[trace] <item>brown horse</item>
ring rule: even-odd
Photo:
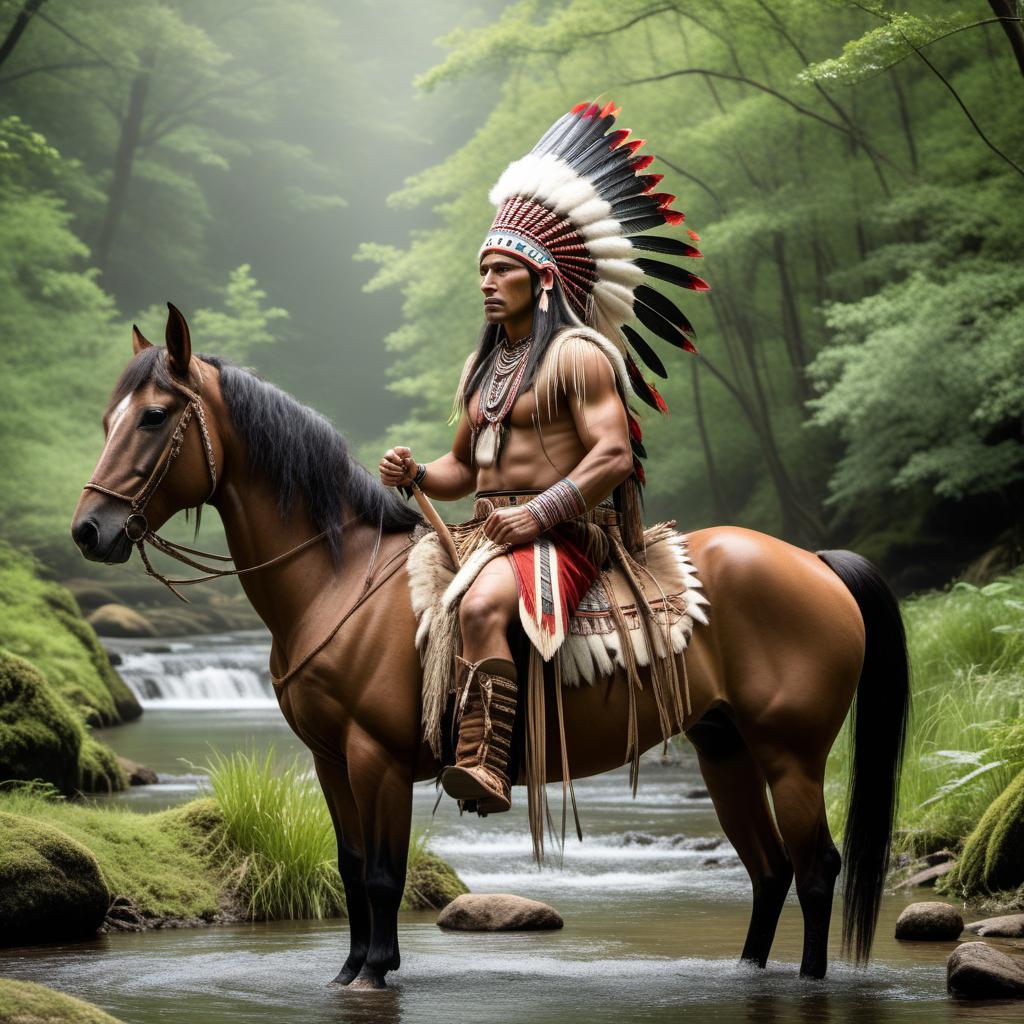
[[[414,780],[433,778],[441,767],[421,740],[420,673],[404,564],[418,516],[348,456],[342,437],[322,418],[258,377],[215,357],[193,356],[185,318],[170,306],[165,349],[154,347],[133,329],[134,358],[122,373],[104,417],[106,445],[74,515],[72,536],[87,558],[110,563],[127,561],[134,540],[160,544],[153,532],[176,512],[208,501],[220,512],[234,564],[256,570],[241,576],[246,593],[273,636],[270,666],[282,711],[294,732],[309,746],[336,831],[350,926],[350,952],[335,981],[378,987],[399,964],[397,913],[404,886]],[[794,873],[805,926],[801,974],[824,976],[828,929],[840,858],[830,836],[822,794],[826,757],[857,694],[849,816],[845,832],[844,941],[861,961],[869,953],[887,866],[909,697],[908,670],[901,618],[893,595],[871,563],[851,552],[810,553],[771,537],[736,527],[692,532],[688,546],[710,602],[710,626],[698,626],[685,655],[693,706],[683,731],[694,745],[722,827],[751,875],[754,908],[741,957],[764,966]],[[625,679],[617,675],[598,684],[564,690],[566,737],[574,777],[615,769],[626,761],[628,700]],[[639,694],[638,727],[644,750],[663,739],[649,685]],[[550,781],[560,781],[561,760],[554,723],[548,721]]]

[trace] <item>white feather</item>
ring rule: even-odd
[[[631,290],[641,283],[646,273],[631,260],[625,259],[596,259],[599,281],[615,283]]]
[[[611,211],[611,204],[597,196],[591,187],[592,197],[573,206],[568,206],[568,213],[575,226],[580,229],[592,223],[602,222],[610,217]]]
[[[631,257],[634,250],[631,242],[625,237],[607,237],[605,238],[596,238],[588,242],[588,249],[592,257],[596,259],[626,259]]]
[[[580,228],[580,234],[587,241],[600,238],[622,236],[622,225],[617,219],[610,217],[605,219],[585,225]]]

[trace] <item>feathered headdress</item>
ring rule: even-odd
[[[667,377],[665,366],[646,340],[628,322],[634,320],[678,348],[695,353],[693,325],[675,304],[647,283],[651,277],[694,291],[707,291],[710,287],[703,279],[674,264],[640,255],[647,251],[668,256],[702,257],[700,250],[676,237],[643,234],[654,227],[681,225],[685,214],[671,208],[676,196],[655,190],[664,175],[644,173],[655,157],[636,155],[645,140],[629,138],[629,129],[613,129],[619,108],[582,102],[556,122],[526,156],[509,165],[489,194],[498,211],[480,252],[497,251],[516,256],[539,271],[551,269],[558,278],[570,306],[580,322],[599,331],[621,349],[635,394],[654,409],[667,410],[655,387],[644,380],[629,348],[658,376]],[[631,416],[635,450],[640,438]],[[699,235],[687,228],[689,239],[699,241]]]

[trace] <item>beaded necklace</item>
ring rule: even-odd
[[[473,440],[473,457],[479,467],[486,468],[496,465],[508,431],[504,423],[517,397],[529,359],[532,340],[532,334],[512,343],[505,339],[497,346],[493,368],[486,384],[481,391],[478,414]]]

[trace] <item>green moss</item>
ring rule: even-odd
[[[0,780],[46,780],[67,794],[76,790],[81,783],[80,754],[87,733],[79,718],[61,697],[50,688],[42,674],[27,661],[0,649]]]
[[[30,557],[0,543],[0,646],[31,661],[43,674],[49,683],[91,723],[109,725],[137,716],[142,711],[133,695],[113,669],[94,632],[82,618],[71,593],[59,585],[40,578],[38,568]]]
[[[458,896],[469,891],[452,867],[435,854],[427,850],[423,850],[410,859],[402,905],[403,909],[441,909]]]
[[[19,815],[0,813],[0,946],[92,936],[102,923],[110,902],[110,895],[95,857],[87,848],[50,823]]]
[[[222,819],[213,801],[201,801],[156,814],[142,814],[119,809],[83,805],[65,801],[51,802],[26,794],[14,793],[0,797],[0,810],[15,813],[59,830],[95,855],[104,881],[112,896],[126,897],[143,917],[196,918],[209,920],[218,913],[221,895],[232,886],[224,857],[215,854]]]
[[[1024,883],[1024,771],[1017,777],[991,805],[965,841],[963,851],[949,884],[960,892],[964,898],[973,899],[983,895],[1013,889]]]
[[[118,1020],[91,1004],[38,984],[7,979],[0,979],[0,1024],[121,1024]]]

